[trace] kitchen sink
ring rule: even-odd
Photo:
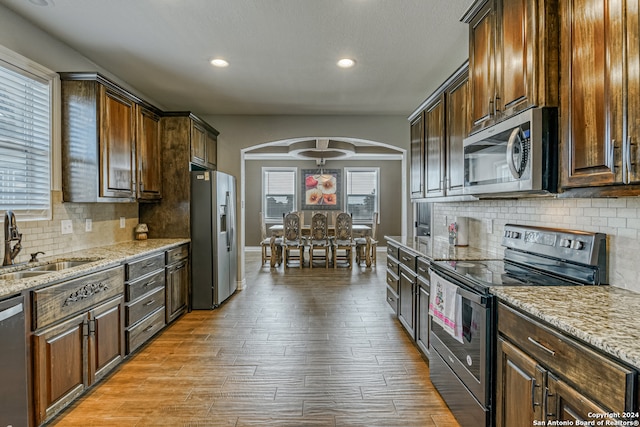
[[[58,271],[82,265],[96,261],[94,260],[66,260],[64,261],[59,261],[35,267],[29,268],[29,271],[38,272],[47,272]]]
[[[27,278],[41,275],[50,273],[50,271],[32,271],[26,270],[28,271],[18,271],[9,273],[1,274],[0,276],[0,280],[11,280]]]

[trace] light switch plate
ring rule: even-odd
[[[124,217],[120,217],[120,228],[125,228],[126,224],[126,218]]]
[[[85,231],[87,232],[91,232],[92,230],[92,219],[88,218],[85,221]]]
[[[72,234],[73,232],[73,225],[72,220],[61,220],[61,234]]]

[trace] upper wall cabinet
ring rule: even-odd
[[[634,164],[637,156],[638,122],[638,35],[637,0],[629,2],[629,59],[629,96],[625,99],[625,51],[624,11],[622,0],[560,0],[562,50],[561,55],[561,77],[563,81],[560,107],[563,161],[561,184],[563,188],[580,187],[597,187],[637,181],[637,168]],[[624,109],[625,101],[629,101],[627,118]],[[627,137],[624,125],[625,119],[629,126]]]
[[[430,96],[409,118],[411,125],[411,194],[413,199],[461,195],[464,182],[463,140],[468,134],[470,129],[468,79],[468,70],[466,62]]]
[[[67,202],[133,202],[138,196],[142,199],[156,199],[161,197],[159,171],[156,165],[159,155],[159,112],[97,73],[61,73],[62,111],[62,154],[63,176],[63,200]]]
[[[469,24],[469,69],[471,132],[474,132],[532,106],[558,106],[558,35],[557,0],[479,0],[472,4],[463,17],[462,21]]]
[[[191,142],[190,146],[191,154],[191,162],[203,167],[214,169],[216,168],[217,146],[217,131],[212,130],[203,122],[194,116],[191,116]]]

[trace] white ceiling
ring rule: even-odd
[[[200,115],[239,114],[373,114],[408,115],[468,57],[468,28],[459,19],[472,0],[0,0],[2,4],[62,41],[168,110],[190,110]],[[337,60],[345,55],[358,61],[354,68],[345,70],[336,66]],[[230,62],[230,66],[222,69],[213,68],[208,61],[214,57],[222,57]],[[49,3],[45,6],[34,5],[39,1]]]

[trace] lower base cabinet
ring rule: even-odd
[[[166,288],[165,293],[166,299],[165,303],[166,307],[166,323],[168,324],[187,311],[189,296],[189,287],[190,281],[188,255],[189,255],[189,249],[188,245],[184,245],[166,252]]]
[[[566,421],[566,425],[585,425],[597,421],[593,414],[621,414],[638,411],[637,403],[634,399],[637,373],[632,369],[536,321],[510,307],[500,303],[498,307],[498,332],[496,378],[496,427],[529,427],[533,425],[552,425],[551,422]]]
[[[121,296],[57,324],[34,333],[33,351],[34,355],[34,390],[37,426],[46,422],[80,395],[88,387],[97,381],[121,362],[124,356],[123,323],[124,298]]]

